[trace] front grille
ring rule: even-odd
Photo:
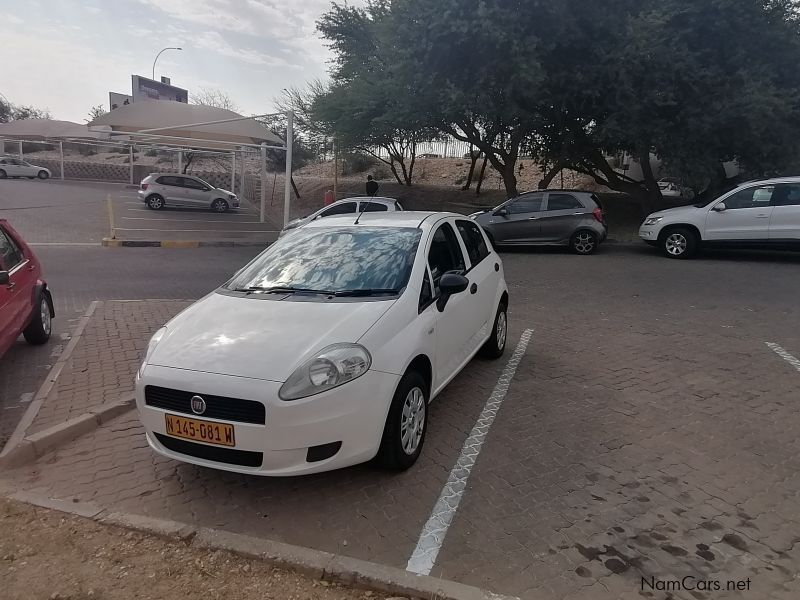
[[[263,460],[262,452],[245,451],[219,447],[182,440],[159,433],[154,433],[157,440],[167,449],[181,454],[215,462],[250,467],[261,467]]]
[[[265,424],[265,407],[261,402],[202,394],[148,385],[145,389],[145,404],[153,407],[175,412],[193,415],[191,408],[191,398],[196,395],[201,396],[207,405],[202,417],[237,422],[259,424]]]

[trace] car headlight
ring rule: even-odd
[[[138,374],[141,375],[143,368],[147,365],[149,360],[151,357],[153,352],[167,330],[167,327],[162,327],[156,331],[149,341],[143,361],[140,366]]]
[[[329,346],[299,367],[287,380],[281,387],[278,394],[281,399],[286,401],[300,399],[327,391],[357,378],[367,372],[371,365],[371,354],[360,344],[341,343]]]
[[[654,225],[661,221],[664,218],[660,216],[656,216],[658,217],[649,217],[645,220],[643,225],[645,226],[649,226]]]

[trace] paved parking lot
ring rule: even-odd
[[[800,568],[800,441],[800,417],[795,408],[800,372],[791,357],[800,357],[799,254],[712,253],[692,262],[667,261],[647,248],[607,246],[595,257],[576,257],[557,251],[514,252],[503,255],[511,294],[509,352],[499,362],[474,361],[432,405],[429,435],[420,462],[407,474],[389,475],[365,466],[303,478],[257,479],[180,464],[151,454],[133,412],[69,444],[27,468],[5,474],[17,487],[37,490],[58,498],[95,502],[103,507],[217,527],[406,567],[466,441],[525,329],[534,331],[485,440],[430,574],[526,598],[667,598],[689,598],[748,597],[796,598],[800,592],[796,574]],[[721,591],[703,589],[705,582],[720,581]],[[694,583],[695,589],[678,591],[675,582]],[[143,250],[97,250],[129,253]]]

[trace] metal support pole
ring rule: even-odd
[[[19,153],[19,159],[22,160],[23,158],[23,142],[21,141],[19,141],[18,146],[18,151],[19,149],[18,155]]]
[[[231,185],[230,189],[235,195],[235,185],[236,163],[236,156],[235,151],[231,155],[232,160],[231,181]]]
[[[59,149],[60,171],[60,178],[63,182],[64,178],[64,159],[63,142],[59,140]]]
[[[260,192],[260,221],[261,223],[265,222],[266,189],[266,179],[267,175],[266,166],[266,143],[262,143],[261,148],[261,153],[260,157],[261,161],[260,168],[261,179]]]
[[[242,149],[240,159],[240,189],[239,193],[242,198],[244,198],[245,190],[245,156],[244,151]]]
[[[133,144],[129,148],[129,172],[130,184],[134,184],[134,170],[133,157],[134,159],[133,152]]]
[[[337,143],[335,135],[333,139],[334,161],[334,182],[333,186],[334,198],[335,202],[338,198],[337,194],[338,180],[338,150]]]
[[[107,204],[109,220],[110,228],[110,235],[111,239],[115,239],[115,224],[113,210],[113,204],[112,199],[110,193],[107,197]]]
[[[178,173],[182,173],[183,154],[183,150],[179,150],[178,153]]]
[[[289,111],[287,114],[286,152],[285,186],[284,201],[284,227],[289,221],[291,194],[292,158],[293,148],[293,112]]]

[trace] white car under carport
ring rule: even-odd
[[[45,167],[34,165],[24,160],[11,157],[5,156],[0,158],[0,179],[11,177],[24,177],[32,179],[36,178],[43,179],[48,179],[51,175],[51,171]]]

